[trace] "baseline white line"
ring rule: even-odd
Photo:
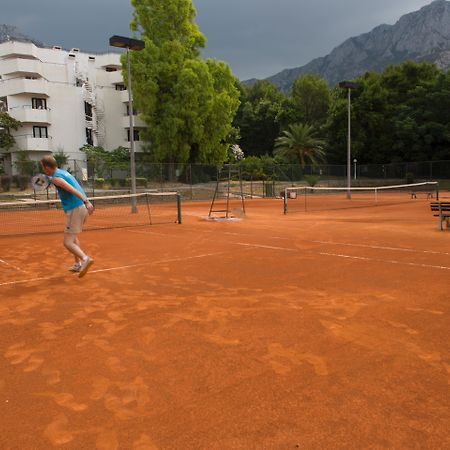
[[[184,261],[203,258],[211,256],[216,256],[225,254],[227,252],[215,252],[217,253],[212,253],[180,258],[175,258],[136,264],[120,266],[109,268],[93,270],[89,271],[89,274],[101,273],[105,272],[121,270],[143,266],[157,264],[162,264],[166,263]],[[0,283],[0,287],[5,286],[15,285],[29,283],[39,281],[46,281],[60,278],[64,278],[68,275],[59,274],[61,275],[57,275],[46,277],[38,277],[30,279],[23,280],[19,280],[8,282]]]
[[[27,273],[27,272],[7,262],[2,259],[0,259],[0,263],[2,263],[18,271],[23,273]]]

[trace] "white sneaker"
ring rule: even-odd
[[[80,271],[79,272],[78,277],[80,278],[84,277],[91,266],[94,262],[90,257],[86,257],[81,263]]]
[[[71,272],[75,272],[73,273],[79,272],[81,268],[81,263],[79,262],[74,263],[68,270]]]

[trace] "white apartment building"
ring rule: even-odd
[[[0,161],[8,174],[16,173],[15,164],[18,150],[28,150],[31,160],[39,160],[43,155],[64,150],[71,160],[85,161],[85,154],[78,149],[87,143],[100,146],[110,151],[120,146],[130,148],[129,135],[128,94],[123,81],[119,53],[94,54],[81,52],[77,47],[67,51],[59,47],[47,48],[40,48],[31,43],[9,41],[0,44],[0,110],[6,111],[14,118],[22,122],[23,126],[13,133],[17,145],[9,152],[2,152],[0,148]],[[140,151],[139,132],[146,125],[136,115],[135,126],[136,151]]]

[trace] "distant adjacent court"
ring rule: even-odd
[[[450,328],[450,231],[439,232],[430,210],[428,196],[419,192],[415,198],[407,193],[400,201],[346,208],[343,200],[328,196],[326,203],[313,196],[307,210],[299,203],[298,212],[283,214],[283,198],[246,200],[246,217],[239,221],[206,221],[209,202],[182,203],[183,224],[179,225],[176,201],[155,205],[154,223],[123,223],[120,228],[88,230],[80,238],[97,263],[82,281],[67,271],[68,260],[57,233],[17,235],[12,232],[0,239],[0,448],[35,449],[283,449],[442,449],[450,447]],[[148,217],[147,202],[138,202],[139,214]],[[115,220],[110,205],[103,212],[106,222]],[[30,210],[7,212],[26,218]],[[10,228],[22,226],[23,220],[7,222]],[[52,216],[53,209],[46,209],[43,216]]]

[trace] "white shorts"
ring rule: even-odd
[[[64,232],[69,233],[77,234],[82,232],[82,229],[88,215],[88,212],[84,204],[78,207],[70,210],[66,213],[66,220]]]

